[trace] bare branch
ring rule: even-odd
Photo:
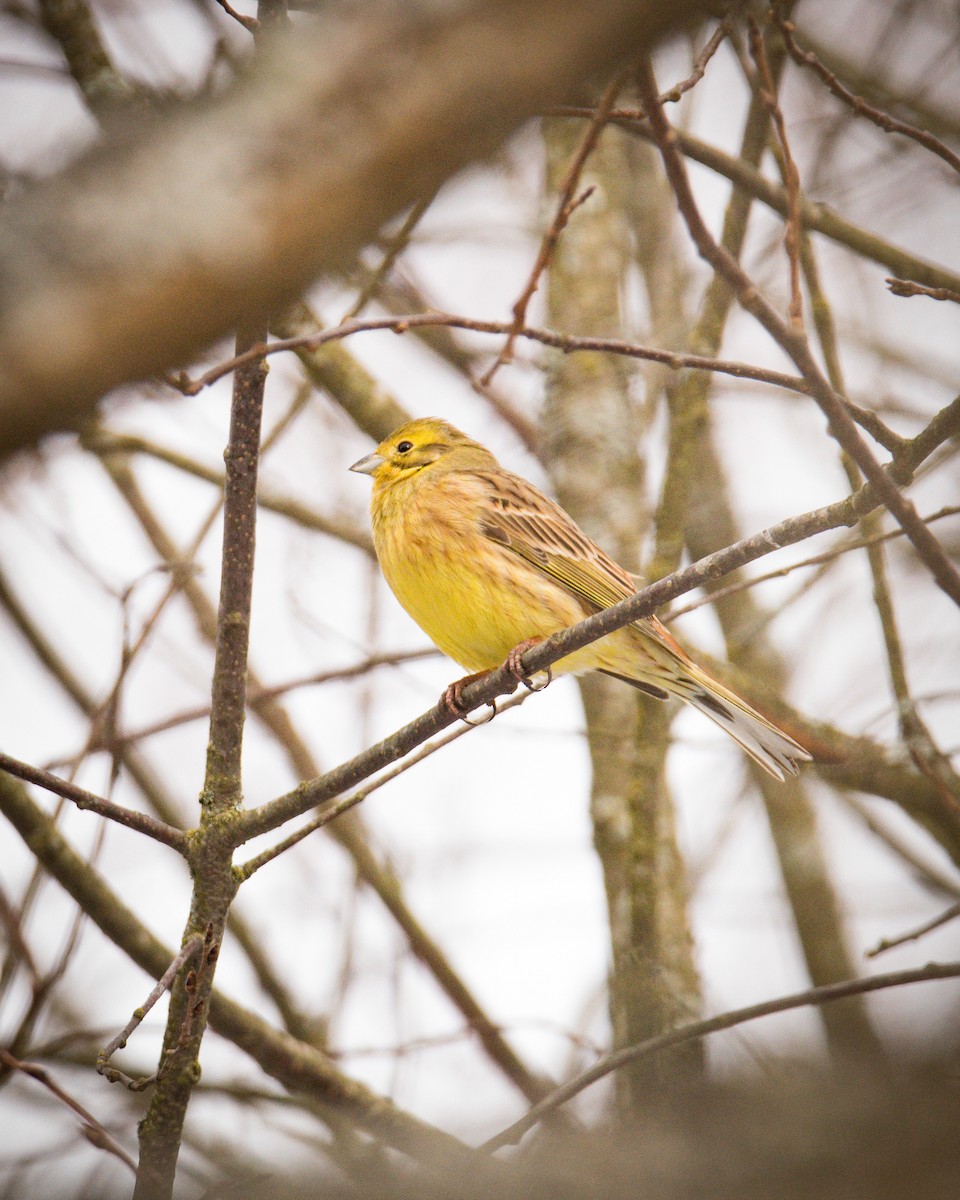
[[[873,958],[888,950],[919,939],[928,933],[957,918],[960,914],[960,901],[952,905],[939,915],[916,928],[905,933],[892,938],[884,938],[874,947],[866,952],[867,958]]]
[[[805,228],[820,233],[864,258],[881,264],[899,276],[909,277],[933,288],[943,287],[960,293],[960,275],[942,264],[925,260],[846,219],[824,204],[804,199],[801,204],[801,216]],[[765,177],[753,166],[678,127],[675,131],[678,146],[683,155],[715,172],[785,218],[790,210],[786,189]],[[644,140],[653,141],[654,137],[642,109],[614,109],[609,121],[619,123]],[[549,111],[553,114],[588,119],[594,111],[591,107],[565,106]]]
[[[937,300],[955,303],[960,303],[960,291],[945,287],[930,287],[908,280],[889,277],[884,280],[891,293],[899,297],[909,298],[916,296],[923,296]]]
[[[883,502],[904,530],[938,585],[956,604],[960,606],[960,576],[914,508],[877,461],[857,431],[843,401],[820,371],[803,335],[783,322],[733,257],[714,241],[698,211],[675,135],[659,103],[652,69],[648,68],[640,74],[641,95],[682,215],[700,255],[727,280],[745,309],[751,313],[795,363],[811,387],[811,394],[826,416],[830,433],[858,465],[868,480],[876,487]]]
[[[143,1079],[135,1080],[109,1065],[109,1060],[117,1050],[125,1048],[129,1038],[163,994],[172,987],[174,980],[181,969],[191,961],[205,941],[202,935],[195,933],[187,939],[144,1003],[136,1009],[125,1027],[97,1055],[96,1070],[110,1082],[121,1082],[134,1091],[142,1090],[155,1079],[156,1075]]]
[[[956,171],[960,173],[960,157],[930,132],[898,119],[868,103],[864,98],[849,91],[840,81],[837,76],[824,65],[811,50],[801,50],[793,36],[796,26],[780,14],[778,4],[774,4],[776,19],[788,52],[798,65],[810,67],[835,96],[846,104],[856,113],[866,118],[885,131],[904,135],[915,141],[939,157]]]
[[[342,270],[380,226],[461,168],[490,152],[528,116],[567,97],[591,73],[606,71],[696,10],[696,0],[599,0],[587,9],[575,0],[477,0],[452,8],[375,4],[333,11],[265,42],[255,64],[226,92],[183,105],[170,116],[131,131],[5,206],[0,232],[0,420],[3,453],[33,442],[46,432],[77,426],[108,388],[167,369],[247,319],[290,303],[317,275]]]
[[[540,279],[550,262],[559,239],[575,210],[587,200],[593,191],[593,187],[585,189],[579,196],[576,192],[583,170],[601,135],[617,95],[623,85],[625,77],[621,75],[614,78],[605,90],[560,183],[555,214],[543,238],[532,269],[520,295],[513,306],[513,319],[506,342],[494,362],[480,380],[481,386],[489,386],[497,369],[511,359],[516,338],[525,325],[529,305],[539,285]]]
[[[482,1148],[490,1151],[518,1142],[524,1133],[589,1086],[632,1061],[675,1045],[771,1015],[803,1007],[819,1006],[850,997],[912,984],[960,977],[960,963],[931,964],[921,968],[826,985],[728,1012],[709,1019],[682,1026],[667,1033],[605,1056],[589,1070],[560,1087],[549,1097],[535,1105],[525,1116],[483,1144]]]
[[[512,323],[479,320],[454,314],[437,311],[346,322],[336,327],[259,345],[210,369],[193,381],[182,376],[178,384],[185,394],[195,394],[224,377],[239,366],[253,359],[289,350],[314,349],[359,333],[389,329],[401,335],[411,329],[430,327],[452,327],[492,335],[512,334],[567,353],[588,352],[603,352],[660,363],[672,369],[708,370],[754,380],[809,395],[811,386],[802,378],[744,363],[650,347],[615,338],[584,337],[533,327],[514,328]]]
[[[22,762],[0,751],[0,769],[13,776],[41,787],[71,801],[79,810],[89,810],[167,845],[182,855],[186,854],[187,840],[183,832],[153,817],[125,808],[41,769]]]
[[[40,1083],[82,1119],[84,1135],[91,1144],[106,1151],[123,1162],[135,1173],[137,1169],[135,1162],[92,1114],[55,1082],[45,1069],[38,1064],[20,1060],[0,1046],[0,1063],[9,1069],[16,1070]]]
[[[272,1028],[264,1019],[215,991],[210,1004],[210,1026],[242,1049],[270,1076],[293,1092],[309,1096],[340,1111],[346,1117],[381,1137],[386,1143],[417,1157],[451,1156],[463,1166],[479,1162],[476,1155],[450,1135],[404,1112],[390,1101],[343,1074],[320,1050]],[[176,955],[149,932],[97,872],[76,854],[50,820],[29,797],[25,789],[0,774],[0,809],[38,856],[39,861],[90,916],[107,937],[153,978],[160,978]]]

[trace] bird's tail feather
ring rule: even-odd
[[[778,728],[733,692],[725,687],[693,663],[685,664],[684,678],[676,680],[674,687],[675,693],[712,720],[736,741],[750,757],[776,778],[783,782],[784,772],[794,775],[798,773],[800,762],[811,761],[812,756],[790,736]]]

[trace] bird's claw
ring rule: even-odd
[[[469,718],[467,709],[462,701],[462,692],[465,687],[477,681],[489,672],[484,671],[465,677],[450,684],[441,696],[440,705],[454,716],[473,728],[488,723],[497,713],[495,701],[490,702],[488,706],[491,710],[489,715],[480,720],[474,721]]]
[[[505,665],[508,673],[531,692],[538,692],[544,690],[552,681],[552,670],[549,665],[545,670],[546,678],[540,684],[535,684],[532,678],[525,673],[520,660],[525,652],[544,639],[537,637],[526,639],[511,649],[505,661]]]

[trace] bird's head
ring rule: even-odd
[[[494,460],[487,450],[445,421],[438,418],[422,418],[404,424],[378,445],[374,451],[352,465],[349,470],[372,476],[376,484],[381,485],[411,478],[419,472],[430,469],[451,469],[484,461],[488,463]]]

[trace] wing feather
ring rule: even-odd
[[[530,484],[506,472],[482,472],[481,478],[486,486],[485,504],[480,529],[488,538],[508,548],[576,596],[590,608],[599,609],[607,607],[635,593],[635,582],[621,567],[589,539],[560,507]]]
[[[509,549],[574,595],[589,609],[600,611],[632,595],[643,585],[621,567],[586,535],[560,506],[525,480],[505,470],[477,472],[484,485],[484,501],[481,530],[488,538]],[[636,628],[659,644],[672,658],[686,665],[690,661],[685,651],[654,615],[635,623]]]

